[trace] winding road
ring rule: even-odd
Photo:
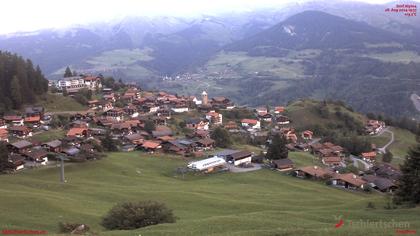
[[[379,136],[386,132],[391,134],[391,138],[389,142],[383,146],[384,147],[378,148],[378,150],[379,152],[385,154],[387,152],[387,148],[394,142],[394,132],[390,130],[387,128],[385,128],[381,133],[376,136]]]

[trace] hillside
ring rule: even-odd
[[[173,235],[202,235],[207,234],[230,235],[271,235],[275,234],[306,235],[349,235],[362,236],[369,232],[370,235],[395,235],[394,230],[370,226],[358,228],[347,225],[339,229],[333,228],[337,221],[334,215],[344,215],[344,220],[404,221],[410,222],[410,229],[418,229],[420,225],[416,218],[420,209],[410,209],[384,210],[385,200],[381,195],[351,192],[329,187],[321,183],[298,179],[268,170],[240,174],[230,173],[214,174],[210,176],[189,176],[184,179],[174,176],[174,169],[186,163],[178,158],[154,156],[134,152],[132,153],[115,153],[102,160],[82,164],[66,164],[66,177],[68,181],[64,186],[58,182],[58,170],[54,167],[28,171],[16,175],[0,176],[1,194],[0,199],[3,203],[0,208],[0,228],[37,229],[47,230],[50,236],[58,232],[58,221],[75,222],[88,224],[92,230],[100,235],[165,235],[169,232]],[[175,224],[163,224],[130,231],[105,231],[99,224],[101,217],[117,202],[131,200],[163,200],[179,218]],[[375,202],[377,209],[371,210],[366,209],[368,202]]]

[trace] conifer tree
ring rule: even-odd
[[[18,76],[14,76],[11,82],[11,96],[13,103],[13,107],[16,109],[20,108],[20,107],[22,104],[22,100],[21,89],[19,81],[17,77]]]
[[[72,77],[73,75],[73,74],[70,68],[67,66],[65,70],[64,77],[65,78]]]
[[[275,160],[278,159],[284,159],[288,157],[288,150],[286,146],[287,145],[287,141],[285,137],[283,135],[277,134],[273,137],[272,142],[269,146],[268,149],[266,156],[267,159]]]
[[[396,193],[395,199],[394,199],[396,203],[400,204],[404,203],[415,204],[420,204],[420,144],[410,150],[406,158],[404,163],[401,167],[402,175],[399,180],[399,187]]]

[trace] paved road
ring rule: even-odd
[[[353,165],[358,168],[361,169],[367,170],[371,168],[372,166],[373,165],[353,155],[350,155],[351,160],[353,161]],[[362,168],[360,168],[359,163],[361,163],[365,166]]]
[[[417,110],[420,111],[420,96],[416,95],[418,94],[412,93],[414,94],[411,94],[410,98]]]
[[[383,146],[384,147],[378,148],[378,150],[379,152],[385,154],[387,149],[394,141],[394,133],[390,130],[387,128],[386,128],[381,132],[384,133],[386,132],[391,134],[391,138],[389,142]]]

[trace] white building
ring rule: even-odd
[[[72,76],[74,77],[69,77],[61,79],[62,80],[57,81],[56,85],[59,90],[67,89],[72,90],[76,90],[84,88],[87,88],[91,90],[96,90],[102,88],[102,85],[100,79],[101,78],[89,76],[85,77],[77,76]]]
[[[225,166],[226,162],[224,159],[216,156],[217,157],[213,157],[206,159],[202,160],[193,162],[190,162],[187,167],[194,170],[210,172],[214,170],[214,168],[218,167],[222,167]]]

